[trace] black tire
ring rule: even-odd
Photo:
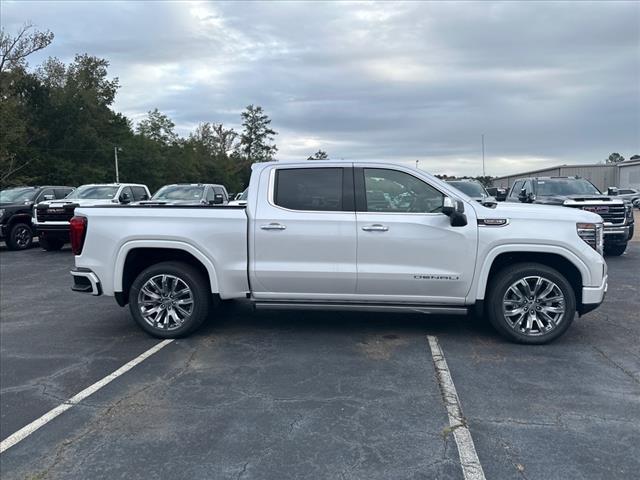
[[[520,263],[505,268],[499,271],[490,282],[486,308],[488,319],[492,325],[501,335],[515,342],[526,344],[544,344],[552,341],[563,335],[573,322],[576,312],[576,297],[575,292],[568,280],[559,272],[545,265],[536,263]],[[559,313],[554,326],[547,331],[535,320],[535,327],[528,332],[523,331],[528,326],[527,319],[528,315],[527,310],[539,315],[536,301],[538,297],[530,297],[523,302],[530,302],[527,307],[516,307],[525,309],[524,328],[519,325],[513,326],[504,312],[503,302],[507,299],[508,291],[518,280],[529,278],[530,285],[535,281],[530,277],[539,277],[554,284],[560,291],[564,297],[564,302],[556,302],[556,306],[550,306],[554,309],[563,304],[564,308],[564,313]]]
[[[604,251],[605,255],[610,256],[621,256],[625,251],[627,247],[627,243],[623,243],[625,244],[620,244],[605,246]]]
[[[129,292],[129,305],[131,314],[139,326],[152,336],[159,338],[177,338],[186,336],[196,330],[208,316],[212,302],[212,295],[209,287],[209,283],[202,273],[187,263],[172,261],[167,261],[150,266],[141,272],[134,281]],[[163,275],[177,278],[189,288],[192,301],[192,309],[189,315],[182,324],[174,328],[154,326],[145,319],[141,309],[140,294],[141,290],[150,280]],[[175,307],[167,306],[164,315],[164,319],[166,322],[170,310]],[[170,305],[171,300],[167,299]]]
[[[53,237],[48,238],[48,237],[43,236],[39,238],[39,243],[42,249],[49,251],[58,251],[62,249],[64,245],[65,241],[59,238]]]
[[[17,222],[11,226],[6,241],[7,248],[10,250],[24,250],[29,248],[32,246],[33,238],[33,231],[29,225],[21,222]]]

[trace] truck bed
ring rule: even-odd
[[[104,295],[112,295],[122,289],[121,273],[128,253],[136,248],[174,248],[183,250],[197,258],[213,271],[212,286],[216,283],[222,298],[240,297],[249,290],[247,275],[247,216],[244,207],[223,206],[143,205],[77,207],[74,213],[88,218],[86,239],[82,253],[79,257],[81,264],[93,270],[101,280]]]

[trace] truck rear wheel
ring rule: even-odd
[[[130,311],[139,326],[148,333],[158,338],[176,338],[186,336],[198,328],[208,316],[212,297],[209,287],[209,283],[199,271],[190,265],[182,262],[169,261],[156,264],[147,268],[139,274],[132,284],[129,294]]]
[[[623,243],[625,244],[619,244],[606,246],[605,244],[604,251],[605,255],[610,256],[621,256],[625,251],[627,247],[627,243]]]
[[[561,273],[543,264],[531,263],[519,263],[499,271],[492,280],[488,294],[487,312],[489,321],[500,334],[515,342],[529,344],[543,344],[554,340],[563,334],[571,324],[576,314],[576,296],[571,284]]]
[[[65,243],[62,239],[54,237],[47,237],[43,236],[39,238],[39,243],[42,249],[49,251],[57,251],[62,249]]]
[[[8,235],[6,239],[6,245],[9,250],[23,250],[31,247],[33,239],[33,232],[31,228],[27,223],[17,222],[10,227]]]

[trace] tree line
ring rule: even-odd
[[[118,79],[108,77],[108,60],[85,54],[79,55],[68,65],[52,57],[35,69],[28,68],[27,56],[48,46],[54,38],[53,33],[39,31],[27,24],[14,37],[2,30],[0,36],[0,186],[44,184],[79,185],[85,183],[112,182],[115,178],[114,149],[118,149],[120,181],[146,183],[152,191],[167,183],[192,182],[216,182],[225,184],[230,191],[241,191],[248,184],[251,163],[273,160],[277,151],[274,139],[277,133],[271,126],[271,120],[260,106],[248,105],[240,116],[242,128],[238,131],[215,122],[202,122],[184,138],[176,134],[174,122],[165,114],[154,108],[136,127],[131,120],[111,109],[120,85]]]

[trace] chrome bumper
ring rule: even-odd
[[[95,273],[88,269],[81,268],[77,268],[70,271],[70,273],[74,280],[74,285],[70,288],[74,291],[84,293],[89,293],[95,296],[98,296],[102,294],[102,290],[100,282]]]

